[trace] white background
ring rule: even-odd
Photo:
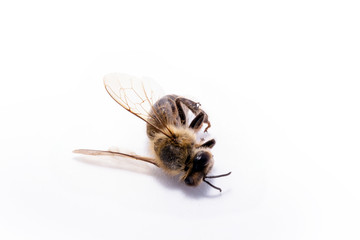
[[[0,239],[295,239],[359,239],[359,203],[360,117],[359,110],[360,22],[358,1],[89,1],[73,1],[3,1],[0,5],[0,105],[1,109],[0,126],[1,156],[0,169]],[[223,188],[222,194],[204,184],[196,188],[189,188],[144,163],[103,158],[76,157],[71,151],[76,148],[107,149],[114,145],[146,156],[147,142],[145,124],[122,109],[108,95],[103,87],[102,75],[115,71],[154,78],[167,92],[191,96],[202,103],[212,122],[211,136],[216,138],[214,175],[232,170],[231,177],[214,179],[213,183]]]

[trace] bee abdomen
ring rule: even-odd
[[[157,101],[153,106],[153,107],[150,112],[150,117],[149,119],[150,123],[160,129],[164,129],[164,125],[173,125],[178,126],[181,124],[179,115],[177,109],[175,101],[175,99],[179,96],[175,95],[166,95]],[[150,139],[154,138],[155,134],[159,132],[158,130],[149,124],[147,124],[147,134]]]

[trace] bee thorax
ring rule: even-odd
[[[160,167],[168,173],[172,175],[176,175],[182,172],[186,166],[186,162],[189,157],[192,153],[192,149],[194,148],[196,139],[195,135],[192,131],[188,129],[171,126],[171,130],[175,136],[171,139],[164,135],[160,133],[155,134],[154,139],[150,142],[152,142],[152,148],[159,163]]]

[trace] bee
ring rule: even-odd
[[[154,158],[112,151],[93,150],[85,149],[79,149],[72,151],[76,153],[90,155],[106,155],[126,157],[147,162],[152,164],[160,168],[166,173],[172,176],[179,176],[181,181],[190,186],[198,186],[202,181],[221,192],[221,188],[215,186],[206,179],[228,176],[231,172],[224,174],[212,176],[208,175],[214,164],[214,160],[211,151],[216,142],[215,139],[206,140],[197,138],[206,123],[205,133],[211,126],[208,116],[205,111],[200,108],[201,104],[177,95],[167,95],[160,98],[155,96],[155,92],[152,86],[148,86],[145,81],[131,76],[119,73],[111,73],[104,76],[104,81],[105,89],[114,100],[126,110],[142,120],[146,123],[146,132],[150,142],[150,148],[154,156]],[[190,111],[195,117],[190,121]]]

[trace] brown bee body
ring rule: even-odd
[[[205,122],[210,126],[210,123],[207,119],[207,114],[199,108],[199,104],[191,100],[174,95],[166,95],[156,102],[150,112],[149,123],[147,125],[147,134],[151,142],[151,148],[154,152],[159,166],[166,172],[171,175],[182,175],[181,178],[186,184],[190,185],[197,186],[211,169],[213,165],[212,155],[200,144],[196,142],[196,134]],[[201,154],[207,157],[207,163],[197,172],[192,171],[194,163],[193,158],[201,150]],[[191,111],[197,115],[191,123],[187,126],[188,112]],[[170,134],[171,138],[163,134],[164,131]],[[215,140],[212,140],[211,148],[215,144]]]
[[[143,120],[147,123],[147,135],[150,140],[150,147],[154,154],[155,158],[142,157],[137,155],[131,155],[123,153],[106,151],[86,150],[82,149],[73,151],[77,153],[96,155],[116,155],[149,162],[164,170],[167,174],[174,175],[179,175],[181,180],[186,184],[190,186],[197,186],[203,181],[207,183],[211,186],[221,191],[221,188],[216,187],[205,179],[226,176],[231,173],[215,176],[206,176],[214,165],[213,156],[209,150],[216,144],[214,139],[198,142],[197,139],[197,133],[201,130],[204,123],[207,124],[205,131],[211,126],[206,113],[200,108],[200,104],[189,99],[174,95],[167,95],[161,98],[154,103],[152,93],[152,91],[146,91],[144,84],[140,81],[140,90],[135,90],[135,85],[138,84],[133,77],[126,75],[116,73],[105,76],[104,81],[106,89],[112,98],[128,111],[132,113]],[[189,110],[196,116],[189,123]],[[143,104],[149,105],[149,111]],[[128,97],[131,93],[133,97]]]

